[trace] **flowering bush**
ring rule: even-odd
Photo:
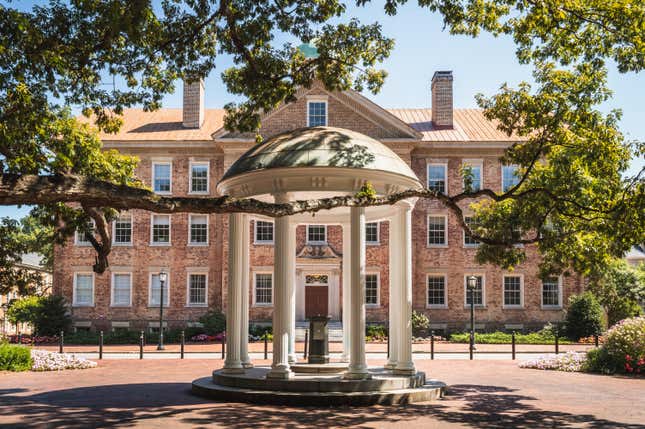
[[[582,370],[585,366],[587,359],[586,353],[570,352],[572,351],[562,354],[552,354],[544,355],[532,360],[524,361],[519,364],[520,368],[528,368],[546,370],[555,370],[569,372],[577,372]]]
[[[78,357],[73,354],[57,353],[40,350],[31,350],[31,357],[33,361],[32,368],[33,371],[55,371],[67,369],[84,369],[96,367],[97,363],[84,358]]]
[[[631,374],[645,374],[645,317],[641,316],[623,320],[615,325],[606,333],[604,344],[599,348],[589,352],[588,370],[597,372],[610,373],[621,372]]]
[[[204,342],[213,341],[218,342],[225,341],[226,337],[224,332],[215,335],[199,334],[194,336],[190,338],[190,341],[197,342]]]

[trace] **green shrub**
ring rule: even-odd
[[[607,331],[604,337],[604,343],[599,349],[593,350],[588,353],[588,370],[596,372],[609,373],[614,373],[618,372],[627,373],[641,373],[645,371],[645,317],[637,317],[623,320]]]
[[[593,294],[588,292],[579,295],[575,295],[570,298],[566,316],[566,334],[571,340],[576,341],[581,338],[590,336],[601,333],[603,329],[603,311],[601,305]]]
[[[220,311],[214,309],[209,312],[203,315],[199,320],[203,325],[206,334],[211,335],[215,335],[224,332],[226,328],[226,318],[224,314]]]
[[[31,369],[32,365],[32,361],[30,349],[24,346],[5,344],[0,344],[0,370],[17,371],[25,371]]]
[[[550,332],[543,332],[543,331],[526,334],[516,334],[516,344],[554,344],[555,340],[554,334]],[[495,332],[491,333],[475,333],[475,342],[481,344],[511,344],[512,340],[512,334],[504,332]],[[453,334],[449,336],[450,341],[460,343],[469,343],[470,335],[467,331],[466,333]],[[559,339],[560,344],[570,344],[570,341]]]
[[[412,335],[415,337],[424,337],[428,335],[430,324],[430,320],[425,314],[414,311],[413,310],[411,319],[412,325]]]
[[[249,328],[249,335],[251,335],[257,337],[262,337],[263,339],[263,335],[267,332],[272,335],[272,325],[250,325]]]
[[[636,300],[626,298],[621,299],[616,299],[611,306],[606,307],[607,315],[607,322],[610,327],[624,319],[643,315],[642,309]]]
[[[387,329],[385,325],[377,324],[371,324],[366,326],[366,341],[381,341],[387,339],[388,335]]]
[[[23,298],[13,301],[8,310],[8,318],[13,323],[26,323],[30,324],[38,335],[45,336],[59,335],[61,331],[68,332],[71,326],[71,318],[68,312],[64,297],[57,295],[52,295],[43,297],[31,296]]]

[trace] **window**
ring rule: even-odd
[[[73,300],[74,306],[94,306],[94,275],[91,273],[76,273],[74,279],[74,285]]]
[[[550,277],[542,281],[542,306],[546,307],[561,308],[561,296],[560,279],[557,277]]]
[[[443,246],[447,244],[446,227],[447,220],[446,216],[428,216],[428,246]]]
[[[506,307],[522,307],[522,276],[504,276],[503,281],[503,290],[504,298],[503,305]]]
[[[208,243],[208,215],[189,215],[189,243],[192,245],[204,245]]]
[[[443,275],[428,275],[427,280],[427,307],[447,307],[446,300],[446,277]]]
[[[87,233],[81,232],[77,230],[75,233],[75,244],[79,246],[91,246],[91,243],[88,237],[91,233]],[[92,219],[87,225],[88,230],[93,231],[95,230],[95,223]]]
[[[203,305],[207,305],[207,275],[198,273],[196,274],[189,274],[188,279],[188,305],[193,305],[198,306]]]
[[[132,216],[126,215],[118,218],[114,221],[113,228],[113,240],[114,244],[119,245],[128,245],[132,243]]]
[[[472,192],[479,191],[482,187],[482,165],[477,163],[466,163],[465,161],[464,165],[470,168],[472,175],[472,183],[470,191]],[[464,183],[464,190],[466,191],[465,181]]]
[[[379,222],[372,222],[370,223],[366,223],[365,229],[366,233],[365,239],[367,244],[379,244]]]
[[[161,245],[166,245],[170,244],[170,215],[152,215],[152,244]]]
[[[112,277],[112,293],[111,297],[112,301],[112,306],[131,306],[131,273],[114,273]]]
[[[150,283],[149,306],[154,307],[159,307],[160,305],[161,284],[158,273],[153,273],[155,274],[151,274]],[[168,273],[166,282],[164,283],[163,292],[163,306],[168,308],[169,304],[169,282],[170,276]]]
[[[504,193],[519,183],[519,178],[517,175],[517,165],[509,165],[507,166],[502,166],[502,190]]]
[[[428,189],[441,193],[445,194],[447,189],[447,164],[428,164]]]
[[[308,101],[308,127],[327,126],[327,101]]]
[[[379,278],[378,274],[365,274],[365,304],[372,306],[379,306]]]
[[[475,275],[477,280],[476,286],[474,292],[474,306],[484,306],[484,279],[482,275]],[[468,289],[467,284],[467,280],[470,275],[466,275],[464,279],[465,295],[465,302],[466,306],[470,306],[471,302],[471,293]]]
[[[271,305],[272,303],[273,288],[272,287],[272,273],[255,273],[255,305]]]
[[[209,190],[209,162],[201,162],[199,163],[190,163],[190,193],[201,194],[207,194]]]
[[[464,229],[464,245],[467,246],[478,246],[479,242],[476,240],[469,234]],[[465,216],[464,219],[465,223],[470,227],[473,228],[477,226],[477,224],[472,217]]]
[[[255,243],[273,243],[274,237],[274,222],[255,220]]]
[[[171,172],[172,164],[169,162],[156,162],[152,164],[153,176],[153,188],[155,192],[160,193],[171,193]]]
[[[326,243],[326,225],[307,225],[307,243]]]

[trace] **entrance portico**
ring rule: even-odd
[[[289,364],[294,362],[295,320],[307,316],[307,312],[324,312],[343,319],[344,339],[344,357],[349,359],[349,368],[343,377],[349,379],[370,379],[365,357],[365,226],[367,221],[390,220],[390,259],[396,263],[390,265],[390,335],[392,339],[388,368],[397,374],[411,375],[415,373],[411,350],[411,313],[412,291],[411,258],[411,212],[416,200],[410,199],[389,206],[369,207],[340,207],[318,212],[275,218],[274,302],[273,311],[273,364],[265,377],[287,379],[293,376]],[[386,195],[406,189],[420,188],[421,184],[407,164],[388,148],[379,142],[359,133],[337,128],[317,127],[298,130],[279,135],[247,152],[229,169],[218,186],[220,194],[238,197],[249,197],[278,203],[357,194],[368,181],[379,195]],[[238,373],[249,367],[247,348],[248,334],[248,300],[242,298],[245,281],[248,288],[248,236],[248,217],[243,214],[231,214],[229,220],[229,286],[227,304],[227,347],[229,351],[223,372]],[[343,226],[342,270],[320,258],[306,265],[298,263],[295,246],[295,226],[301,223],[339,224]],[[339,298],[341,277],[343,285],[342,302]]]

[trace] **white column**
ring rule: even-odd
[[[372,377],[368,372],[365,356],[365,207],[351,207],[351,311],[350,332],[352,340],[351,341],[350,362],[348,370],[344,373],[344,378],[353,379],[367,379]]]
[[[291,256],[288,251],[290,230],[288,217],[280,217],[275,219],[274,270],[273,280],[274,294],[273,319],[273,360],[272,367],[266,377],[285,379],[293,377],[288,361],[289,343],[290,302],[289,297],[289,257],[295,258],[295,254]],[[275,203],[283,203],[288,201],[288,196],[284,194],[275,194]]]
[[[287,275],[289,299],[289,324],[288,328],[289,340],[289,350],[288,359],[289,363],[296,363],[297,359],[295,349],[295,339],[296,331],[295,326],[296,304],[296,262],[295,258],[296,252],[296,224],[290,224],[289,225],[287,253],[288,251],[288,271]]]
[[[388,328],[389,342],[389,358],[384,368],[394,370],[398,360],[398,354],[399,348],[398,341],[400,337],[399,332],[399,299],[401,283],[401,273],[400,258],[401,254],[399,246],[401,233],[400,231],[399,210],[396,210],[394,215],[389,223],[389,295],[388,318],[389,324]]]
[[[227,324],[226,340],[227,352],[223,371],[227,373],[243,373],[244,369],[241,362],[240,349],[241,342],[240,333],[242,301],[242,291],[243,241],[243,235],[244,223],[243,214],[239,213],[229,214],[229,244],[228,271],[228,289],[226,314]]]
[[[343,338],[343,352],[341,358],[341,362],[349,362],[351,345],[350,325],[351,321],[351,273],[350,269],[351,263],[351,236],[349,224],[342,224],[342,238],[343,242],[342,247],[343,251],[342,258],[342,316]]]
[[[398,343],[399,347],[398,358],[394,372],[403,375],[409,375],[417,373],[412,358],[412,325],[411,321],[412,309],[412,223],[411,219],[412,209],[412,204],[406,203],[399,207],[400,212],[398,217],[400,232],[398,243],[400,250],[400,280],[401,284],[399,290],[399,308],[400,320],[399,333],[400,337]]]
[[[241,316],[241,324],[240,329],[241,345],[240,352],[242,364],[244,368],[249,368],[253,367],[248,352],[249,313],[249,277],[250,273],[249,258],[249,248],[250,234],[249,215],[244,215],[243,223],[242,244],[242,262],[241,271],[242,275],[241,290],[242,295]]]

